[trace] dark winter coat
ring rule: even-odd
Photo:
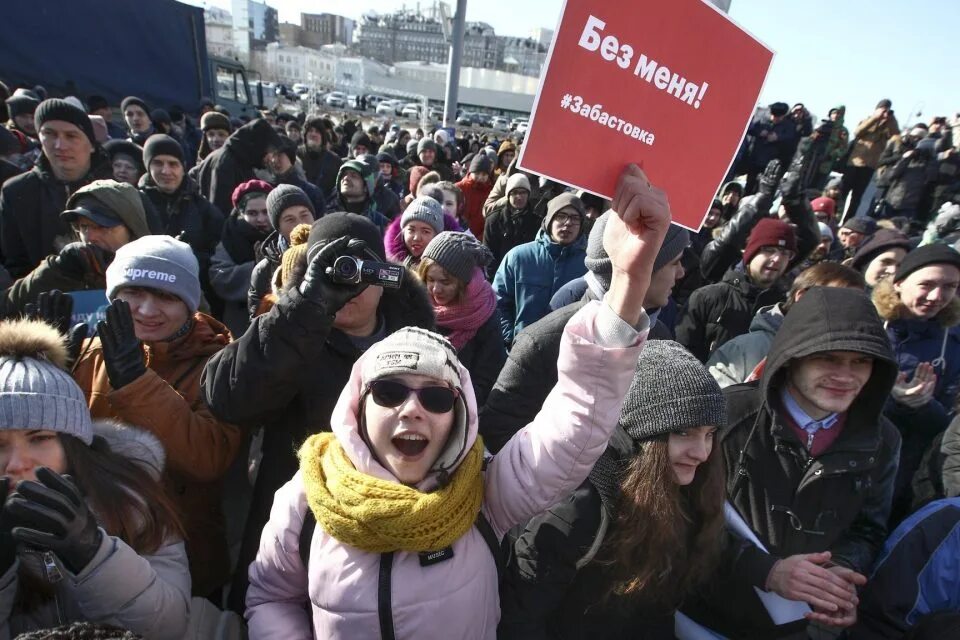
[[[209,361],[204,371],[203,395],[213,414],[226,421],[248,427],[264,426],[263,454],[240,554],[232,605],[242,605],[246,584],[246,568],[256,555],[262,529],[268,519],[275,492],[297,472],[298,462],[294,452],[309,434],[330,430],[330,415],[355,363],[363,352],[347,335],[332,326],[332,321],[317,305],[305,300],[295,288],[285,293],[270,311],[254,319],[246,332]],[[406,278],[399,289],[385,289],[378,310],[388,334],[405,326],[434,327],[433,311],[425,290],[415,278]]]
[[[298,156],[301,160],[306,179],[320,189],[325,198],[329,199],[333,194],[336,187],[337,176],[342,160],[334,153],[325,149],[318,151],[310,150],[303,146],[298,148]]]
[[[700,268],[702,276],[710,283],[719,282],[726,272],[742,260],[742,254],[750,234],[759,221],[768,216],[771,202],[766,196],[759,194],[744,198],[738,207],[736,215],[727,222],[714,240],[707,243],[700,255]],[[784,203],[787,212],[788,222],[794,225],[797,245],[797,253],[788,265],[787,272],[798,266],[816,247],[820,241],[820,234],[816,219],[808,202],[805,199],[796,203]]]
[[[257,119],[236,130],[227,140],[223,147],[212,152],[197,168],[197,178],[201,194],[222,212],[232,210],[232,192],[241,183],[255,178],[254,169],[262,168],[263,159],[269,149],[280,147],[280,137],[265,119]]]
[[[724,635],[738,630],[736,637],[765,637],[771,623],[751,587],[763,588],[770,571],[778,558],[830,550],[834,562],[864,574],[868,573],[885,539],[900,446],[899,433],[880,412],[897,376],[896,362],[882,325],[865,294],[837,288],[813,288],[804,296],[804,304],[792,307],[772,345],[761,380],[724,389],[730,426],[719,442],[726,468],[728,499],[770,553],[765,553],[746,542],[730,566],[703,593],[702,612],[694,618]],[[781,414],[780,392],[791,360],[830,350],[851,351],[873,356],[872,374],[846,413],[841,433],[827,451],[813,458]]]
[[[261,243],[258,254],[259,258],[251,274],[247,299],[247,309],[250,319],[255,317],[260,307],[261,302],[266,294],[270,293],[273,274],[279,266],[284,249],[281,243],[282,238],[278,232],[274,231]]]
[[[518,334],[485,404],[479,408],[479,426],[486,448],[493,453],[498,452],[508,440],[537,414],[557,380],[557,366],[561,338],[567,321],[589,301],[596,298],[588,292],[582,301],[558,309],[525,329]],[[647,339],[672,339],[668,329],[657,321],[652,326]]]
[[[589,479],[566,499],[508,534],[509,550],[507,566],[501,588],[501,619],[498,631],[498,640],[537,640],[602,638],[606,640],[674,640],[673,610],[657,611],[639,605],[622,608],[600,601],[611,585],[602,566],[592,561],[604,540],[612,536],[616,516],[602,501],[599,493]],[[633,455],[633,441],[625,432],[618,428],[614,432],[605,454],[625,461]]]
[[[885,189],[884,200],[890,207],[899,210],[916,210],[927,191],[938,179],[938,166],[935,156],[930,150],[931,145],[919,145],[910,157],[903,157],[907,150],[898,142],[890,142],[880,158],[880,166],[885,168],[877,182],[879,187]]]
[[[775,124],[766,116],[761,120],[755,120],[748,128],[747,135],[752,137],[750,153],[747,160],[751,169],[755,171],[762,171],[771,160],[778,159],[785,166],[789,163],[798,143],[799,139],[795,123],[791,118],[787,117]],[[760,135],[764,133],[776,135],[776,140],[772,142]]]
[[[326,210],[328,203],[327,197],[320,188],[309,182],[303,178],[295,166],[282,176],[275,176],[275,186],[282,184],[287,184],[296,186],[305,192],[307,196],[313,205],[316,216],[322,216]]]
[[[496,272],[507,253],[515,247],[534,240],[542,226],[542,219],[536,216],[533,212],[532,200],[528,200],[527,207],[519,211],[513,209],[506,200],[502,204],[495,207],[487,216],[484,223],[483,244],[489,248],[494,256],[488,268],[491,278]]]
[[[507,358],[507,354],[503,344],[498,315],[495,309],[486,322],[478,329],[476,333],[458,352],[458,358],[470,373],[473,387],[478,407],[482,407],[486,401],[493,386]],[[438,326],[437,331],[446,336],[449,330]]]
[[[0,191],[0,252],[4,265],[14,279],[20,278],[34,269],[44,257],[58,252],[62,246],[74,240],[70,226],[60,219],[60,213],[64,210],[68,197],[77,190],[96,179],[112,179],[112,169],[106,154],[99,148],[92,157],[91,168],[87,175],[73,183],[64,183],[56,178],[46,157],[42,155],[32,170],[8,180]]]
[[[241,216],[233,214],[225,222],[221,239],[212,257],[209,273],[210,283],[215,294],[224,302],[223,321],[234,336],[242,335],[251,321],[247,305],[253,271],[257,263],[256,252],[260,244],[266,240],[268,234],[260,231],[245,221]]]
[[[148,172],[141,177],[139,188],[159,215],[163,228],[163,233],[174,237],[190,245],[198,261],[201,286],[209,299],[214,294],[210,287],[209,272],[211,258],[222,235],[224,216],[219,210],[200,194],[198,184],[186,174],[179,189],[171,195],[160,191]]]
[[[675,329],[676,339],[702,361],[706,362],[715,349],[735,337],[747,333],[754,317],[761,307],[777,304],[783,300],[784,291],[775,286],[764,290],[752,284],[745,273],[736,269],[730,269],[721,282],[698,289],[691,296]]]

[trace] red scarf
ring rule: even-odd
[[[476,268],[463,296],[463,302],[455,305],[434,305],[437,326],[448,330],[447,338],[458,351],[473,338],[477,331],[492,315],[496,306],[496,298],[491,285],[487,282],[481,269]]]

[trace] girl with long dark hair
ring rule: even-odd
[[[717,568],[723,537],[724,480],[722,459],[714,449],[715,432],[726,425],[726,405],[721,390],[700,362],[673,341],[651,341],[642,353],[616,429],[608,447],[582,485],[571,496],[517,530],[501,593],[502,617],[498,638],[538,638],[673,639],[675,609]]]
[[[183,535],[175,510],[158,481],[165,461],[161,443],[149,433],[111,422],[93,423],[82,391],[65,369],[67,350],[57,330],[39,321],[0,322],[0,501],[0,637],[13,637],[19,633],[79,621],[111,624],[151,638],[179,640],[187,629],[190,594],[190,581]]]

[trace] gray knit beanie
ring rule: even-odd
[[[432,149],[436,153],[438,148],[436,143],[428,137],[423,137],[425,138],[421,138],[417,144],[417,156],[426,149]]]
[[[400,228],[403,229],[410,221],[419,221],[427,224],[431,226],[437,234],[441,233],[444,229],[444,218],[442,210],[442,206],[435,198],[421,196],[414,199],[407,207],[404,211],[401,217]]]
[[[483,268],[493,260],[492,252],[469,234],[461,232],[450,232],[446,231],[438,234],[428,243],[422,255],[422,259],[430,258],[452,275],[466,284],[470,283],[477,267]]]
[[[123,246],[117,251],[114,259],[106,271],[107,298],[112,301],[121,287],[141,287],[165,291],[180,298],[187,306],[191,314],[198,310],[201,294],[198,262],[189,245],[166,235],[153,235],[140,238]]]
[[[599,283],[608,291],[612,275],[612,264],[608,255],[603,246],[603,238],[606,223],[610,215],[615,215],[613,211],[608,211],[596,220],[588,238],[585,262],[587,269],[593,273]],[[679,255],[689,244],[689,231],[675,224],[671,223],[662,245],[655,260],[653,270],[657,271]]]
[[[305,192],[300,188],[294,185],[286,184],[282,184],[277,186],[268,194],[266,202],[269,218],[273,229],[278,231],[279,225],[279,219],[282,213],[288,208],[295,206],[303,206],[309,209],[312,213],[314,218],[316,218],[316,212],[313,204]]]
[[[726,427],[727,411],[725,398],[718,384],[703,365],[679,343],[667,340],[651,340],[646,343],[641,354],[620,415],[619,424],[635,441],[644,441],[661,435],[701,426]]]
[[[30,320],[0,322],[0,429],[30,429],[49,430],[72,435],[89,445],[93,439],[93,429],[89,409],[83,392],[66,369],[67,352],[63,338],[56,329],[42,322]]]

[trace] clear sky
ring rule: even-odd
[[[960,89],[951,52],[960,24],[960,0],[732,0],[730,17],[777,52],[760,101],[804,102],[813,113],[824,118],[831,106],[847,104],[847,124],[853,124],[870,113],[880,98],[890,98],[900,124],[915,120],[918,109],[926,122],[934,115],[952,116],[960,111]],[[489,22],[500,35],[528,35],[531,29],[542,27],[555,29],[563,0],[467,0],[467,20]],[[328,12],[355,18],[364,12],[416,7],[417,0],[267,0],[279,11],[281,21],[299,23],[299,12]],[[230,0],[190,0],[190,4],[211,5],[230,10]],[[421,9],[431,6],[433,0],[420,0]]]

